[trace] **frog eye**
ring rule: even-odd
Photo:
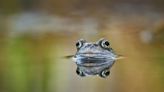
[[[85,41],[86,40],[80,39],[76,44],[76,46],[78,49],[82,47]]]
[[[109,48],[107,47],[111,44],[106,40],[104,40],[101,42],[101,46],[105,48]]]
[[[78,41],[76,44],[76,46],[77,48],[81,48],[82,46],[82,42]]]

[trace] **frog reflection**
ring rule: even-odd
[[[76,73],[80,76],[85,77],[83,76],[94,75],[98,75],[103,78],[106,78],[110,73],[110,69],[115,62],[115,60],[116,60],[118,56],[115,54],[113,50],[110,46],[110,45],[109,41],[105,40],[106,39],[101,39],[98,41],[94,43],[88,42],[86,40],[80,39],[76,44],[77,51],[75,55],[74,54],[73,59],[77,65]]]

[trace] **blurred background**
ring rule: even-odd
[[[163,92],[164,90],[164,0],[0,0],[0,92]],[[81,38],[91,41],[96,41],[101,38],[105,38],[109,40],[113,49],[119,54],[124,55],[127,59],[118,60],[112,68],[111,70],[111,74],[108,78],[104,79],[95,76],[82,78],[75,74],[76,66],[72,60],[61,58],[67,55],[73,55],[76,51],[75,42]]]

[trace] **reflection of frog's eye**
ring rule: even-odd
[[[76,44],[76,46],[78,49],[82,47],[83,44],[82,41],[78,41]]]
[[[106,40],[105,40],[101,42],[101,46],[105,48],[109,48],[107,47],[111,44]]]

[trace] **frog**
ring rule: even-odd
[[[77,50],[75,54],[72,59],[76,63],[77,67],[76,70],[76,74],[82,77],[88,76],[92,76],[97,75],[103,78],[105,78],[110,75],[110,70],[112,66],[113,66],[115,62],[118,58],[118,55],[116,54],[111,46],[109,41],[103,38],[102,38],[95,42],[87,42],[86,40],[82,39],[78,40],[76,43],[76,48]]]

